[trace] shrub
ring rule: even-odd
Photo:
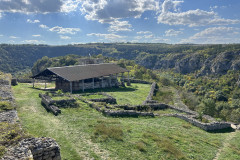
[[[227,98],[222,91],[219,91],[215,92],[215,97],[217,101],[227,101],[228,99]]]
[[[195,110],[196,106],[199,105],[199,101],[198,97],[196,97],[193,93],[189,92],[187,92],[183,90],[183,91],[180,92],[180,96],[182,100],[189,108],[189,109],[194,110]]]
[[[216,112],[216,105],[213,99],[209,98],[205,99],[204,98],[198,107],[199,109],[203,111],[203,113],[211,116],[214,116]]]
[[[167,86],[173,85],[172,84],[171,80],[167,79],[169,78],[161,77],[159,81],[160,81],[162,85]]]

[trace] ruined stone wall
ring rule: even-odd
[[[43,137],[39,138],[31,138],[25,139],[19,142],[19,144],[11,148],[9,148],[7,152],[2,159],[3,160],[16,160],[20,159],[25,160],[29,159],[40,160],[61,160],[60,151],[60,149],[58,145],[55,140],[54,140],[50,138]]]
[[[225,122],[215,122],[207,123],[203,123],[194,118],[194,116],[179,114],[173,114],[171,115],[172,114],[168,115],[171,116],[179,118],[184,120],[206,131],[222,130],[221,129],[231,128],[231,123]]]
[[[148,84],[152,84],[152,82],[142,80],[138,79],[129,79],[131,83],[135,83]],[[121,81],[128,82],[128,79],[126,78],[121,78]]]
[[[155,82],[153,82],[150,89],[149,93],[146,99],[143,103],[144,104],[152,103],[156,103],[156,101],[153,101],[152,98],[153,97],[157,87],[157,83]]]

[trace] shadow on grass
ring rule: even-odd
[[[74,91],[73,94],[87,93],[91,93],[106,92],[132,92],[136,90],[138,90],[133,88],[120,87],[118,88],[103,88],[91,89],[87,89],[83,92],[84,91]]]
[[[35,88],[31,87],[27,87],[29,88],[37,90],[46,91],[58,91],[54,88],[45,88],[47,89],[43,88],[41,88],[33,87]]]
[[[234,129],[230,127],[229,128],[217,130],[211,131],[207,131],[210,133],[226,133],[235,132],[235,129]]]

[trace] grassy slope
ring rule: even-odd
[[[222,144],[222,140],[230,133],[209,133],[199,129],[180,119],[167,117],[153,118],[147,118],[143,117],[137,118],[117,118],[105,117],[96,111],[83,104],[78,108],[66,109],[62,109],[62,114],[58,116],[55,116],[48,112],[41,106],[38,94],[44,91],[31,89],[31,85],[24,84],[20,84],[17,86],[13,87],[18,107],[18,113],[24,129],[31,134],[35,136],[42,136],[53,137],[57,141],[61,148],[61,154],[64,159],[71,160],[92,158],[101,159],[105,158],[116,159],[178,159],[182,158],[191,159],[213,159],[218,149]],[[99,124],[103,124],[119,128],[123,131],[122,140],[116,140],[112,138],[101,138],[95,136],[96,128]],[[140,101],[135,97],[135,103],[142,102],[142,97]],[[136,90],[134,91],[127,89],[136,95]],[[131,94],[125,91],[125,95]],[[118,92],[110,92],[114,94]],[[227,159],[235,159],[230,157]]]

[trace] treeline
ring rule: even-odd
[[[231,70],[233,71],[228,71],[226,75],[212,76],[205,76],[197,77],[196,74],[190,74],[184,75],[172,72],[164,72],[168,77],[170,79],[179,87],[181,97],[184,103],[193,110],[197,111],[201,114],[206,114],[223,120],[235,122],[240,124],[240,71],[235,71]]]
[[[50,58],[46,56],[45,56],[35,62],[32,69],[31,68],[31,73],[26,73],[26,75],[21,75],[21,77],[25,77],[38,74],[40,72],[50,67],[57,67],[64,66],[79,65],[81,62],[82,61],[79,59],[86,58],[86,57],[75,55],[71,55],[73,54],[64,56]],[[132,78],[146,80],[152,81],[156,81],[158,80],[158,76],[151,70],[144,67],[136,64],[133,60],[128,60],[122,59],[118,60],[114,58],[108,57],[106,57],[101,54],[97,55],[95,55],[90,58],[99,58],[103,59],[105,63],[115,63],[122,67],[127,69],[130,71],[129,73]],[[127,73],[125,73],[125,76],[127,76]]]
[[[4,72],[13,73],[27,69],[32,68],[34,62],[41,58],[45,56],[50,57],[64,56],[70,54],[74,54],[82,56],[97,55],[101,54],[107,57],[113,57],[119,59],[125,58],[123,59],[134,60],[138,64],[142,65],[150,69],[161,69],[174,68],[176,64],[174,63],[196,53],[200,53],[203,57],[207,58],[222,52],[232,51],[236,51],[240,50],[240,44],[218,45],[195,45],[191,44],[179,45],[164,44],[138,43],[135,44],[131,43],[94,43],[92,44],[64,45],[62,46],[36,45],[24,44],[26,45],[18,45],[0,44],[0,70]],[[179,71],[182,72],[181,68]]]

